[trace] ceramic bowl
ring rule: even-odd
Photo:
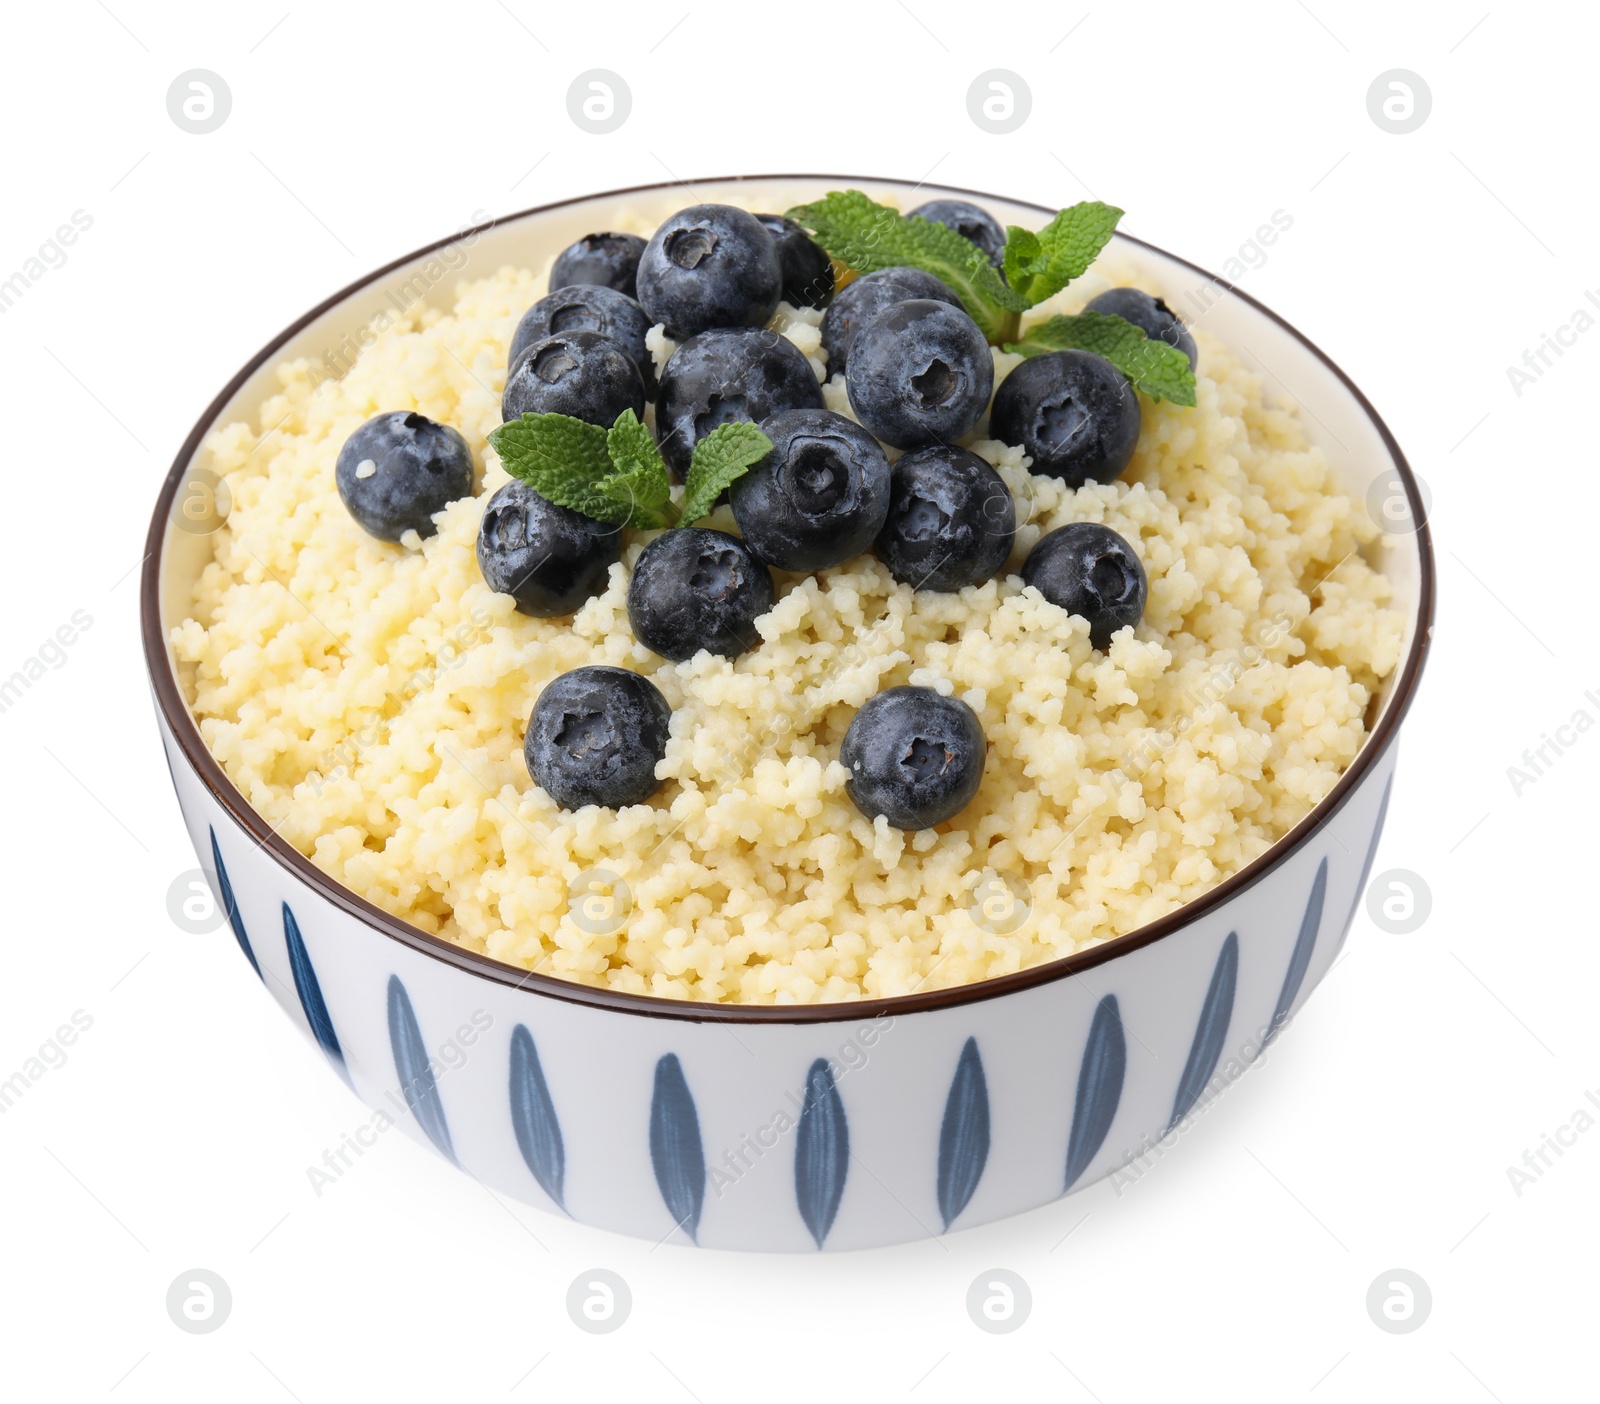
[[[614,227],[624,209],[659,217],[686,203],[742,194],[773,210],[850,185],[909,204],[939,193],[974,197],[1004,222],[1038,226],[1051,211],[994,196],[853,177],[783,176],[637,188],[531,209],[463,232],[370,274],[315,308],[260,350],[210,405],[180,450],[154,509],[142,582],[142,630],[163,744],[185,820],[243,954],[268,991],[360,1100],[494,1189],[579,1221],[643,1238],[745,1250],[837,1250],[895,1243],[988,1222],[1051,1201],[1149,1153],[1250,1065],[1333,964],[1360,899],[1389,800],[1399,728],[1423,668],[1432,617],[1433,565],[1420,492],[1392,435],[1351,380],[1294,328],[1233,286],[1138,240],[1118,235],[1117,247],[1156,278],[1170,304],[1255,359],[1276,391],[1299,402],[1306,427],[1350,489],[1386,519],[1374,562],[1392,579],[1409,621],[1403,662],[1382,693],[1366,745],[1329,795],[1271,850],[1198,900],[1138,931],[1080,954],[985,983],[876,1001],[800,1007],[715,1006],[600,991],[512,968],[420,932],[344,889],[274,834],[208,754],[179,687],[167,639],[210,552],[203,439],[215,425],[254,416],[280,359],[310,355],[336,374],[390,307],[447,300],[456,281],[542,260],[589,231]]]

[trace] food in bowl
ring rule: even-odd
[[[1103,246],[1116,220],[1098,206],[1061,224],[1104,227],[1098,243],[1018,230],[995,249],[933,218],[906,218],[842,193],[786,213],[795,231],[729,205],[637,220],[563,253],[460,286],[449,309],[419,309],[373,340],[342,379],[318,384],[308,361],[287,361],[256,425],[229,424],[208,445],[234,503],[172,647],[204,739],[233,782],[284,838],[350,890],[421,929],[510,964],[613,990],[704,1002],[813,1003],[888,997],[1002,976],[1118,938],[1183,906],[1262,854],[1328,793],[1362,745],[1378,686],[1398,665],[1405,623],[1363,552],[1377,531],[1236,350],[1174,318],[1139,268]],[[416,436],[469,444],[483,481],[389,543],[365,527],[339,493],[340,452],[381,415]],[[651,322],[643,348],[582,326],[584,297],[542,311],[551,332],[510,352],[519,324],[547,296],[551,263],[637,301]],[[685,275],[713,268],[719,246],[738,251],[736,277],[707,291]],[[1023,920],[991,916],[994,893],[1027,893]],[[538,732],[540,699],[582,695]]]

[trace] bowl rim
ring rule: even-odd
[[[1419,575],[1413,636],[1387,706],[1350,765],[1325,797],[1267,851],[1207,892],[1156,921],[1084,951],[1006,975],[909,995],[805,1005],[711,1003],[621,992],[528,971],[433,936],[388,913],[336,881],[281,838],[232,783],[203,742],[170,662],[160,608],[163,551],[172,504],[190,462],[230,400],[293,338],[317,319],[381,278],[435,251],[494,228],[581,203],[692,187],[790,180],[896,185],[1006,203],[1053,217],[1048,207],[987,192],[894,177],[803,173],[779,173],[660,181],[574,196],[494,217],[406,253],[355,280],[304,313],[256,352],[208,405],[181,445],[158,495],[147,536],[141,575],[140,623],[144,652],[158,713],[200,783],[256,844],[299,880],[362,923],[414,951],[481,978],[570,1003],[639,1016],[704,1022],[798,1024],[854,1022],[956,1008],[1055,983],[1156,943],[1215,911],[1289,861],[1333,819],[1389,750],[1415,693],[1431,641],[1436,587],[1433,551],[1421,491],[1402,449],[1366,395],[1332,359],[1287,320],[1228,281],[1145,240],[1118,231],[1117,237],[1195,273],[1281,327],[1332,373],[1375,428],[1402,481],[1416,529]]]

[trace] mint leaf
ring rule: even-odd
[[[653,468],[659,470],[663,480],[670,482],[666,465],[650,432],[631,408],[623,411],[606,434],[606,446],[612,465],[617,471],[628,472]]]
[[[609,474],[595,483],[594,490],[609,504],[614,514],[607,516],[591,513],[601,520],[645,530],[658,529],[674,523],[668,519],[677,516],[669,500],[656,496],[661,485],[653,473],[642,470]]]
[[[696,444],[687,476],[685,493],[681,507],[680,523],[686,525],[710,514],[723,491],[773,449],[772,441],[755,425],[747,422],[729,422],[718,426]]]
[[[1124,211],[1098,201],[1088,201],[1060,210],[1048,224],[1036,234],[1016,226],[1008,226],[1008,238],[1004,253],[1004,269],[1009,286],[1031,306],[1044,301],[1082,275],[1109,240]]]
[[[1074,316],[1055,316],[1029,329],[1023,340],[1005,345],[1006,351],[1028,356],[1064,349],[1082,349],[1105,357],[1141,391],[1155,400],[1165,399],[1190,408],[1196,404],[1195,375],[1184,352],[1164,341],[1148,338],[1140,328],[1118,316],[1087,311]]]
[[[622,524],[629,513],[613,498],[596,490],[598,482],[613,472],[607,448],[607,430],[561,413],[528,413],[491,431],[487,438],[508,473],[551,502],[607,523]]]
[[[993,344],[1016,334],[1016,315],[1030,305],[1003,281],[982,250],[954,230],[919,217],[902,216],[889,207],[876,203],[859,190],[829,192],[823,199],[789,209],[788,216],[808,228],[831,257],[860,274],[897,266],[915,266],[940,278],[960,297],[965,309]]]
[[[597,493],[628,511],[623,524],[645,529],[654,529],[669,525],[677,517],[670,501],[670,478],[667,467],[651,434],[630,408],[621,413],[605,437],[611,470],[594,485]]]
[[[553,503],[613,525],[652,529],[666,526],[677,518],[670,500],[670,477],[648,430],[631,410],[624,410],[610,430],[559,413],[526,414],[495,429],[488,436],[507,472]]]
[[[1040,240],[1033,232],[1018,226],[1007,226],[1007,239],[1003,252],[1003,267],[1008,284],[1014,287],[1025,285],[1033,275],[1028,270],[1039,262],[1041,251]]]

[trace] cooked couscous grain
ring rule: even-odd
[[[869,555],[811,577],[778,576],[779,602],[759,623],[763,645],[731,663],[707,654],[671,665],[634,642],[624,602],[629,568],[649,537],[635,532],[606,589],[570,619],[532,620],[483,584],[474,549],[483,503],[506,479],[484,437],[498,424],[507,345],[519,315],[544,291],[544,274],[508,269],[458,288],[452,311],[419,308],[368,345],[344,379],[318,385],[307,361],[285,363],[255,425],[232,423],[211,437],[209,466],[227,477],[234,507],[172,644],[205,741],[236,785],[283,837],[349,889],[415,926],[500,960],[595,986],[690,1000],[796,1004],[898,995],[1002,975],[1123,935],[1187,903],[1261,854],[1328,792],[1361,746],[1373,691],[1398,663],[1404,627],[1386,581],[1360,554],[1376,532],[1289,411],[1269,407],[1260,379],[1201,326],[1198,407],[1144,404],[1144,434],[1122,479],[1073,491],[1029,472],[1022,452],[975,434],[969,446],[995,465],[1016,497],[1020,530],[1006,572],[957,596],[911,591]],[[600,662],[648,674],[674,709],[662,789],[643,806],[564,813],[528,778],[521,737],[539,690],[562,671]],[[988,766],[976,801],[940,829],[907,834],[864,818],[846,795],[838,747],[855,709],[878,689],[906,682],[959,695],[977,711],[989,739]],[[485,469],[480,494],[448,507],[433,538],[386,546],[357,527],[334,490],[334,461],[344,439],[372,414],[413,409],[463,431]],[[1137,547],[1150,580],[1145,620],[1096,653],[1083,624],[1022,586],[1016,570],[1042,532],[1076,519],[1107,523]],[[1154,287],[1112,255],[1030,319],[1075,309],[1114,281]],[[818,314],[781,308],[777,321],[823,375]],[[1004,909],[1004,891],[1026,892],[1032,908],[1018,930]],[[824,385],[829,408],[850,413],[841,381]],[[627,915],[618,929],[590,914],[610,902]],[[996,352],[997,380],[1020,361]],[[725,507],[707,525],[735,530]]]

